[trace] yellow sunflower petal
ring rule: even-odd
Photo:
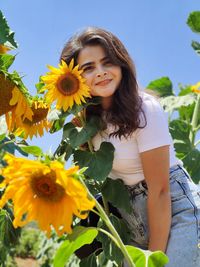
[[[74,214],[81,218],[85,218],[88,215],[86,211],[91,210],[94,206],[94,202],[89,199],[87,195],[87,191],[81,183],[72,177],[78,170],[77,165],[68,170],[64,170],[64,166],[58,161],[53,161],[50,165],[37,161],[22,158],[18,158],[7,153],[3,160],[6,160],[7,164],[2,171],[7,187],[0,201],[0,207],[4,206],[8,199],[12,199],[14,207],[14,219],[13,223],[14,227],[23,226],[27,223],[33,220],[38,222],[39,227],[46,232],[49,237],[53,226],[58,235],[62,235],[64,232],[71,233],[71,227]]]

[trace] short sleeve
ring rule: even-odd
[[[136,138],[138,146],[138,150],[140,153],[146,151],[159,147],[172,144],[171,143],[171,137],[169,131],[167,117],[167,115],[158,101],[152,97],[148,99],[143,101],[143,110],[145,114],[146,118],[146,125],[143,129],[138,128],[136,131]],[[141,125],[144,125],[144,117],[142,114],[141,119]]]

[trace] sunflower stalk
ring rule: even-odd
[[[129,267],[136,267],[131,258],[124,244],[115,228],[112,224],[109,218],[106,213],[102,207],[99,203],[90,192],[84,182],[80,176],[80,180],[82,183],[86,188],[88,192],[89,197],[94,200],[95,200],[95,204],[98,211],[102,220],[103,220],[110,231],[111,233],[108,234],[108,232],[104,230],[104,233],[108,235],[115,243],[119,248],[123,254],[127,262]],[[100,229],[98,228],[97,228],[98,230]],[[101,231],[102,233],[102,228]],[[112,234],[112,239],[111,237]]]

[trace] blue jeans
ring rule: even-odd
[[[169,258],[169,262],[165,267],[200,267],[200,187],[194,184],[186,170],[181,166],[178,165],[170,168],[170,185],[171,191],[172,213],[172,217],[171,228],[166,253]],[[131,203],[133,208],[131,214],[126,213],[123,209],[119,211],[127,223],[130,229],[132,237],[131,238],[131,245],[144,249],[148,249],[148,233],[147,210],[147,200],[148,190],[145,181],[143,181],[133,186],[127,186],[131,197]]]

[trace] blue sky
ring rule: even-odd
[[[200,40],[199,36],[191,31],[186,24],[189,13],[196,10],[200,10],[200,2],[197,0],[127,0],[122,1],[112,0],[103,0],[99,1],[91,0],[36,0],[32,1],[18,0],[1,0],[0,8],[7,19],[9,26],[15,33],[15,38],[20,47],[16,50],[17,56],[11,70],[16,70],[24,77],[23,81],[33,95],[36,94],[35,84],[38,82],[39,76],[47,72],[47,64],[57,66],[60,53],[67,39],[75,32],[89,25],[101,27],[111,31],[118,36],[125,45],[133,59],[136,65],[138,81],[144,88],[150,81],[167,75],[173,83],[175,92],[177,92],[178,84],[193,84],[199,81],[200,59],[191,47],[191,40]],[[47,133],[41,138],[33,138],[30,144],[39,146],[45,151],[50,150],[54,151],[58,145],[63,134],[59,132],[54,134]]]

